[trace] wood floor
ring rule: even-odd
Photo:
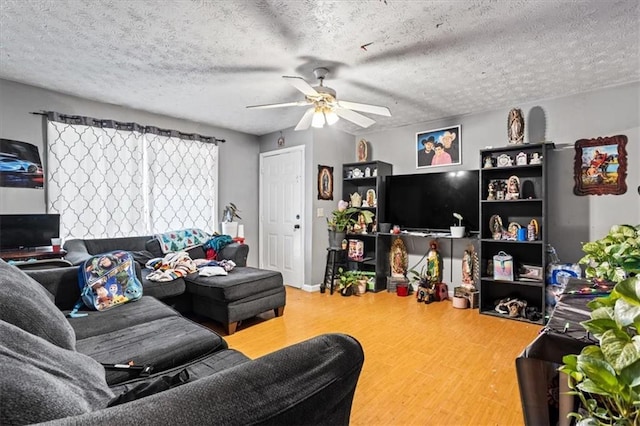
[[[225,337],[230,346],[254,358],[322,333],[339,332],[354,336],[364,347],[365,361],[352,406],[351,425],[522,425],[523,421],[515,370],[515,358],[538,334],[541,326],[482,315],[477,310],[453,308],[450,301],[438,302],[427,305],[416,302],[415,296],[400,297],[390,293],[368,293],[360,297],[310,293],[287,287],[287,303],[283,317],[275,318],[272,311],[241,324],[235,334]],[[220,333],[222,328],[214,324],[206,324]]]

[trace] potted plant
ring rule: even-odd
[[[347,233],[356,223],[360,214],[364,215],[365,223],[370,223],[373,219],[373,213],[367,210],[361,210],[355,207],[349,207],[349,203],[341,199],[338,203],[338,208],[331,213],[331,218],[327,218],[327,226],[329,230],[329,247],[338,248],[347,235]]]
[[[413,269],[409,270],[409,279],[416,292],[417,302],[424,302],[428,304],[433,301],[434,288],[427,265],[423,265],[420,271]]]
[[[585,255],[578,263],[586,265],[585,274],[587,278],[612,282],[620,282],[630,273],[636,274],[640,273],[640,226],[620,225],[614,225],[604,238],[591,242],[583,243],[582,248]]]
[[[234,203],[230,203],[223,209],[223,219],[221,224],[221,228],[222,234],[230,235],[233,238],[237,237],[238,231],[238,222],[233,219],[242,219],[238,214],[239,210],[240,211]]]
[[[570,394],[578,396],[582,405],[582,412],[569,414],[577,419],[579,425],[635,425],[640,423],[640,318],[640,226],[615,225],[603,239],[583,244],[583,250],[586,254],[579,262],[587,265],[586,274],[589,278],[609,280],[616,283],[609,297],[596,298],[587,304],[591,310],[590,319],[580,324],[597,339],[599,344],[585,347],[579,355],[572,354],[563,357],[563,365],[559,370],[568,375]]]
[[[358,284],[359,278],[356,271],[345,270],[342,268],[338,268],[339,276],[339,291],[342,296],[350,296],[357,293],[356,287]]]

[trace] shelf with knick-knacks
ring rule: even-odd
[[[552,151],[553,143],[508,145],[504,147],[480,150],[480,248],[479,252],[482,274],[480,281],[480,313],[543,324],[545,311],[545,294],[544,281],[532,281],[521,270],[545,270],[546,264],[547,222],[547,169],[545,160]],[[512,317],[495,309],[511,299],[526,304],[527,309]],[[495,259],[510,259],[508,263],[500,261],[503,267],[508,264],[513,278],[506,280],[497,276]]]
[[[385,274],[378,265],[379,251],[378,224],[384,221],[385,180],[387,176],[392,175],[392,164],[380,161],[368,161],[343,164],[342,198],[352,206],[372,213],[372,223],[368,224],[358,223],[357,232],[347,235],[347,239],[357,239],[363,242],[366,261],[358,264],[358,270],[375,273],[376,277],[375,291],[380,291],[386,287],[386,278],[380,278]]]

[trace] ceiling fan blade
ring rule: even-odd
[[[278,108],[282,107],[299,106],[305,106],[309,104],[310,103],[305,100],[306,101],[299,101],[284,103],[269,104],[257,105],[248,106],[245,108],[252,109],[259,109]]]
[[[301,130],[305,130],[309,128],[312,122],[313,115],[315,111],[315,108],[309,108],[302,117],[298,124],[297,125],[294,130],[296,131]]]
[[[337,105],[340,107],[352,110],[370,113],[380,115],[391,117],[391,111],[386,107],[359,103],[347,101],[337,101]]]
[[[375,120],[369,118],[352,110],[344,108],[338,107],[334,107],[334,111],[338,116],[354,123],[364,128],[368,127],[375,123]]]
[[[287,80],[290,84],[307,96],[319,96],[319,93],[303,79],[301,77],[293,76],[283,76],[283,78]]]

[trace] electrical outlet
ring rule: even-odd
[[[323,217],[324,215],[324,209],[322,208],[317,208],[317,217]]]

